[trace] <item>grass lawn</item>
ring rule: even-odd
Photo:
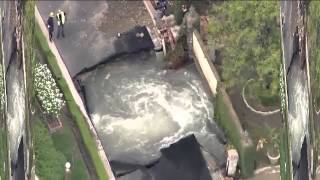
[[[64,165],[67,161],[63,153],[56,148],[54,144],[53,140],[45,124],[41,118],[37,116],[36,116],[33,123],[34,130],[33,131],[34,148],[35,156],[35,161],[36,173],[39,178],[45,180],[57,180],[61,179],[62,180],[64,177]]]
[[[63,93],[66,101],[67,106],[71,114],[73,119],[75,120],[76,124],[79,129],[81,136],[87,151],[89,155],[97,175],[100,180],[109,180],[108,176],[103,164],[102,160],[100,158],[96,144],[95,139],[91,133],[88,126],[85,118],[82,114],[78,106],[75,102],[71,93],[70,89],[69,89],[65,80],[62,76],[62,72],[61,72],[54,55],[52,53],[48,46],[47,41],[40,28],[37,23],[35,26],[35,35],[40,48],[42,52],[45,56],[50,69],[54,76],[59,87]]]
[[[3,131],[5,131],[4,126],[3,128],[0,124],[0,163],[1,161],[0,168],[0,179],[8,179],[8,173],[6,169],[5,170],[5,165],[8,165],[8,161],[7,156],[8,158],[7,149],[6,138],[6,133]],[[5,119],[0,119],[0,121],[4,120]]]
[[[46,177],[47,170],[37,166],[39,163],[49,167],[51,167],[54,162],[50,162],[54,160],[47,157],[41,155],[42,149],[52,149],[56,153],[52,153],[53,158],[61,159],[53,155],[59,156],[63,156],[59,163],[63,167],[52,170],[56,173],[64,174],[64,165],[67,161],[71,163],[71,172],[67,176],[69,180],[87,180],[91,179],[89,176],[88,171],[77,144],[77,141],[68,122],[67,123],[68,119],[62,115],[60,119],[63,125],[63,127],[57,131],[51,134],[50,133],[45,124],[45,120],[39,116],[35,116],[34,130],[36,159],[36,168],[37,174],[42,174],[42,178],[46,180],[51,178],[51,176]],[[42,143],[43,137],[50,142]]]
[[[63,118],[64,119],[61,119],[63,126],[63,127],[56,132],[52,134],[52,138],[55,146],[57,150],[61,151],[65,156],[67,160],[71,163],[71,174],[68,175],[68,179],[73,180],[86,180],[90,179],[88,174],[87,169],[83,160],[76,140],[68,123],[66,121],[68,120]]]

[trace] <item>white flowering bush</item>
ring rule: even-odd
[[[0,64],[0,110],[3,110],[4,104],[4,89],[3,74],[2,67]]]
[[[280,66],[280,90],[281,106],[281,110],[284,114],[285,112],[286,103],[285,94],[286,96],[285,91],[284,76],[283,70],[283,66],[281,64]]]
[[[61,110],[65,103],[63,99],[63,95],[60,91],[49,69],[46,64],[42,64],[38,63],[35,68],[34,71],[34,83],[36,94],[38,98],[40,101],[41,105],[44,110],[46,114],[55,116],[56,117],[60,114]]]

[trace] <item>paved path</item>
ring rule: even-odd
[[[236,89],[233,93],[229,93],[230,97],[231,100],[236,112],[238,115],[240,119],[245,124],[249,126],[247,128],[245,125],[244,129],[246,129],[256,127],[260,128],[263,127],[267,129],[270,128],[278,128],[282,126],[282,122],[280,112],[278,113],[273,114],[265,116],[260,114],[258,114],[250,110],[245,104],[242,98],[241,93],[242,92],[240,88]]]
[[[60,9],[67,13],[67,19],[65,27],[66,38],[54,39],[54,41],[64,61],[71,76],[73,77],[84,69],[89,68],[117,54],[128,53],[139,51],[142,49],[151,49],[153,45],[151,39],[148,34],[141,38],[135,36],[125,37],[127,36],[116,37],[117,33],[108,30],[107,28],[120,31],[121,33],[134,27],[123,28],[120,24],[128,23],[128,17],[113,20],[114,15],[108,12],[113,11],[112,7],[117,8],[118,11],[122,11],[125,13],[131,13],[134,9],[125,9],[123,2],[91,1],[37,1],[37,6],[44,21],[48,18],[48,14],[52,11],[54,12]],[[125,2],[133,5],[144,8],[143,2]],[[105,23],[110,20],[110,21],[116,21],[110,26],[112,27],[103,28]],[[140,18],[144,19],[143,14]],[[144,25],[148,23],[140,23]],[[57,28],[55,25],[55,31]],[[110,4],[113,5],[111,8]]]
[[[255,175],[254,177],[247,179],[250,180],[279,180],[280,178],[280,173],[275,173],[273,174],[263,174]]]

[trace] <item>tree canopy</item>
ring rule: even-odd
[[[271,94],[278,94],[279,86],[279,69],[281,61],[280,56],[281,49],[280,42],[279,9],[279,3],[274,1],[265,1],[261,2],[253,1],[228,1],[214,4],[210,12],[209,33],[210,40],[216,47],[221,46],[222,70],[222,78],[226,83],[228,87],[232,87],[236,85],[242,85],[247,80],[251,78],[263,81],[271,90]]]

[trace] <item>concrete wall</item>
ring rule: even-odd
[[[196,31],[194,31],[192,37],[193,51],[195,58],[196,63],[198,64],[207,83],[208,83],[210,90],[213,93],[214,97],[217,93],[217,89],[219,78],[218,74],[215,69],[211,61],[206,54],[203,44],[203,43],[198,32]]]
[[[228,137],[229,141],[235,146],[238,152],[240,157],[240,161],[239,163],[241,171],[242,176],[245,177],[252,175],[254,167],[253,164],[254,158],[254,149],[253,144],[251,138],[244,133],[240,120],[236,112],[233,107],[232,103],[228,94],[227,93],[225,88],[222,83],[218,83],[220,79],[219,75],[214,66],[211,60],[208,56],[207,50],[205,48],[198,32],[194,31],[192,34],[192,44],[194,59],[198,69],[202,75],[210,90],[212,94],[215,98],[215,120],[217,123],[224,131]]]

